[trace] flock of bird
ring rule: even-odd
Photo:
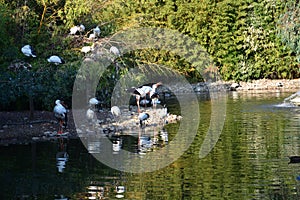
[[[21,51],[25,56],[30,57],[37,57],[36,53],[34,49],[31,45],[27,44],[21,48]],[[50,63],[52,63],[56,65],[63,64],[65,63],[64,59],[61,57],[57,55],[53,55],[49,57],[48,56],[47,61]],[[85,27],[83,24],[79,24],[81,25],[74,26],[70,28],[70,30],[69,34],[72,35],[76,35],[77,33],[81,34],[85,32]],[[90,40],[94,40],[100,37],[101,31],[99,27],[100,26],[97,26],[91,30],[92,33],[89,34],[89,38]],[[94,50],[94,43],[90,46],[83,46],[80,51],[86,54]],[[118,48],[114,46],[111,46],[110,49],[110,53],[114,54],[112,55],[120,56],[120,52]]]
[[[159,96],[156,90],[158,86],[163,85],[160,81],[159,83],[151,83],[143,85],[139,87],[132,87],[126,91],[130,93],[135,96],[137,108],[139,114],[138,118],[141,126],[143,125],[146,120],[150,117],[148,113],[141,112],[140,106],[149,107],[156,107],[156,104],[159,103]],[[67,114],[68,110],[61,100],[56,100],[55,103],[54,110],[53,108],[55,118],[59,121],[59,127],[58,134],[62,134],[64,129],[67,124]],[[96,109],[96,106],[101,102],[95,98],[91,98],[88,103],[89,107],[86,112],[86,117],[89,122],[93,123],[98,119],[95,113]],[[36,53],[34,49],[31,45],[27,44],[21,48],[22,53],[26,56],[31,57],[37,57]],[[70,35],[83,34],[85,31],[85,25],[81,24],[70,28]],[[56,55],[53,55],[49,57],[48,56],[47,61],[56,65],[62,64],[66,63],[62,58]],[[101,31],[98,25],[89,32],[93,32],[89,34],[89,39],[96,39],[100,37]],[[111,112],[114,118],[118,118],[121,114],[121,110],[116,106],[111,107]],[[112,55],[117,56],[121,55],[119,50],[116,46],[111,46],[109,51]],[[90,46],[85,46],[81,48],[81,52],[86,54],[94,49],[94,44]]]
[[[156,83],[151,83],[143,85],[139,87],[132,87],[126,91],[135,97],[139,115],[138,116],[140,126],[142,127],[147,119],[151,116],[145,112],[141,112],[140,106],[151,107],[152,105],[155,109],[159,96],[156,91],[157,87],[161,86],[163,84],[160,82]],[[68,111],[66,105],[60,100],[55,100],[54,114],[55,118],[59,121],[59,129],[58,134],[62,134],[64,128],[67,124],[67,113]],[[88,110],[87,108],[86,115],[87,121],[91,123],[95,123],[97,119],[96,113],[96,106],[100,104],[100,102],[97,98],[93,97],[93,98],[89,99],[88,106]],[[121,109],[117,106],[113,106],[111,109],[111,113],[115,119],[121,116]],[[151,103],[140,103],[146,101]]]

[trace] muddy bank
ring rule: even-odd
[[[29,111],[22,112],[0,112],[0,145],[19,144],[29,143],[38,138],[48,139],[44,132],[53,133],[58,130],[58,124],[54,117],[52,112],[46,111],[35,111],[33,119],[29,119]],[[210,84],[206,83],[202,83],[192,84],[192,88],[195,92],[199,93],[203,92],[224,90],[229,91],[235,90],[238,92],[268,92],[272,90],[288,91],[291,90],[295,91],[300,90],[300,79],[288,80],[284,79],[280,80],[269,80],[263,79],[250,82],[241,82],[237,83],[233,82],[219,82]],[[77,137],[77,133],[71,110],[68,115],[69,119],[68,125],[65,131],[68,133],[68,137]],[[97,119],[104,122],[112,120],[112,116],[109,109],[105,109],[101,112],[97,112]],[[183,93],[191,91],[190,89],[180,88],[183,86],[174,86],[171,90],[178,90],[175,92]],[[238,87],[232,87],[238,84]]]

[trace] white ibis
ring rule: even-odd
[[[140,112],[140,99],[141,97],[145,99],[148,97],[152,100],[154,100],[158,98],[158,93],[156,93],[156,90],[158,86],[162,85],[162,83],[160,82],[156,83],[151,83],[143,85],[137,88],[133,87],[126,90],[136,97],[136,103],[138,107],[138,112]],[[147,102],[148,101],[144,102],[147,103]],[[153,104],[153,101],[152,102]]]
[[[30,56],[35,57],[36,57],[36,55],[35,51],[32,46],[28,45],[26,45],[22,47],[21,50],[24,55],[30,57]]]
[[[93,33],[95,37],[100,37],[101,30],[100,30],[99,26],[95,26],[97,27],[93,29]]]
[[[138,118],[140,122],[140,126],[142,127],[146,120],[149,119],[150,115],[147,113],[140,113],[138,117]]]
[[[62,134],[63,130],[63,128],[67,126],[67,110],[66,108],[60,100],[56,100],[55,103],[56,104],[53,111],[54,111],[54,115],[55,117],[59,122],[59,127],[58,134]]]
[[[65,62],[63,59],[58,56],[54,55],[51,56],[46,60],[50,63],[54,63],[55,65],[64,64]]]
[[[110,49],[110,53],[114,54],[116,56],[120,56],[120,52],[118,48],[114,46],[111,46]]]

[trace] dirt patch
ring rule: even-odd
[[[33,119],[29,119],[30,114],[29,111],[17,112],[0,112],[0,145],[18,144],[22,144],[31,142],[34,137],[38,137],[40,138],[45,136],[45,132],[54,132],[58,130],[59,125],[52,112],[46,111],[35,111]],[[64,132],[68,132],[68,135],[72,137],[77,137],[76,130],[71,110],[68,114],[68,125]],[[108,111],[107,111],[96,114],[99,119],[105,119],[111,116]]]

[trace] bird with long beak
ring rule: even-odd
[[[127,92],[129,92],[136,97],[136,102],[138,109],[139,114],[140,112],[140,102],[141,98],[147,99],[147,95],[150,99],[156,98],[158,97],[156,91],[157,87],[163,84],[160,82],[156,83],[153,83],[145,84],[139,87],[133,87],[129,89],[127,89]]]
[[[66,107],[62,101],[60,100],[56,100],[55,103],[56,104],[53,111],[54,111],[54,115],[56,119],[57,119],[59,123],[59,127],[58,134],[62,134],[63,132],[63,127],[64,129],[67,125],[68,118],[67,117],[67,111]]]

